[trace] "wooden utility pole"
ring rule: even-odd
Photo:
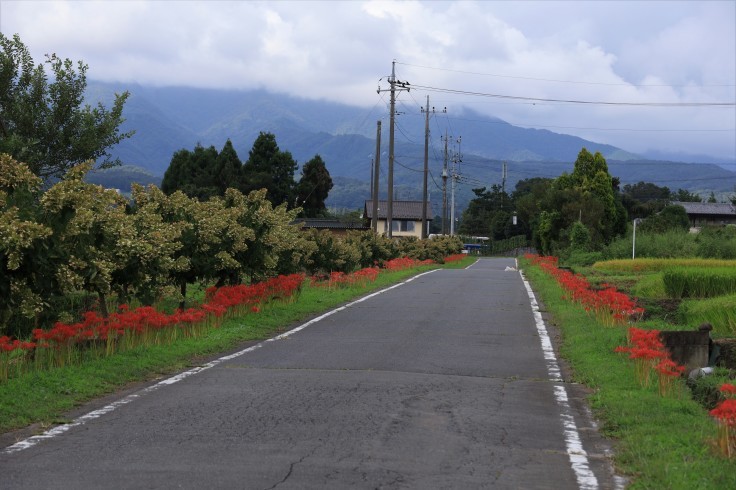
[[[447,211],[447,183],[448,173],[447,169],[448,159],[448,143],[447,130],[446,132],[444,142],[444,159],[442,176],[443,184],[442,188],[443,196],[443,203],[442,226],[442,235],[446,234],[447,228],[446,229]]]
[[[403,90],[409,91],[408,83],[397,80],[395,76],[395,59],[392,63],[392,72],[388,81],[390,86],[389,90],[390,94],[390,117],[389,140],[388,186],[387,199],[387,237],[392,238],[393,185],[394,151],[395,106],[396,98],[396,92]],[[379,86],[378,93],[382,91]]]
[[[428,163],[429,133],[429,119],[430,115],[435,113],[434,106],[430,112],[429,105],[429,95],[427,98],[426,109],[421,107],[421,111],[426,114],[425,125],[425,136],[424,159],[423,188],[423,201],[424,205],[422,209],[422,233],[421,235],[422,239],[427,238],[428,235],[427,230],[427,221],[428,191]],[[448,109],[444,108],[442,112],[446,113]]]
[[[392,238],[393,199],[393,182],[394,160],[394,145],[395,123],[395,60],[392,63],[392,73],[389,80],[390,86],[390,123],[389,134],[388,179],[387,210],[387,237]]]
[[[375,162],[373,170],[372,206],[372,228],[374,233],[377,233],[378,229],[378,207],[379,185],[380,154],[381,140],[381,121],[378,119],[377,124],[376,147]]]
[[[423,192],[421,222],[421,239],[427,239],[427,210],[428,188],[428,156],[429,134],[429,96],[427,95],[425,127],[424,163],[423,182]]]
[[[457,169],[458,163],[462,162],[460,151],[453,153],[451,176],[452,180],[451,203],[451,211],[450,232],[451,236],[455,234],[455,193],[456,183],[458,179],[459,175],[459,170]],[[456,142],[459,146],[461,142],[461,137],[457,138]]]

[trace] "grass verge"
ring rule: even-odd
[[[376,281],[364,287],[359,286],[327,289],[305,285],[297,299],[286,303],[273,303],[266,306],[259,313],[226,320],[219,328],[211,330],[201,337],[178,340],[172,344],[134,349],[79,365],[31,373],[0,383],[0,434],[36,423],[46,426],[67,421],[63,419],[64,413],[85,402],[116,391],[131,383],[151,380],[201,364],[204,360],[235,349],[247,342],[263,340],[286,330],[300,322],[356,298],[438,266],[424,266],[400,271],[381,271]],[[462,268],[476,260],[468,258],[441,266],[447,268]]]
[[[561,355],[572,367],[575,380],[593,389],[590,399],[591,406],[601,424],[601,431],[616,442],[614,460],[618,472],[628,477],[631,482],[629,488],[676,489],[713,489],[736,488],[736,464],[719,456],[715,450],[717,427],[705,409],[694,400],[681,380],[674,394],[663,398],[658,394],[656,385],[644,389],[638,383],[633,362],[625,355],[614,353],[616,346],[626,345],[626,328],[601,326],[580,307],[562,299],[562,291],[555,281],[538,268],[522,260],[522,266],[536,293],[560,330],[562,338]]]

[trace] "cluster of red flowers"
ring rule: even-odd
[[[17,339],[12,339],[7,336],[2,336],[0,339],[0,352],[10,352],[16,350],[28,350],[32,349],[36,346],[34,342],[24,342]]]
[[[347,274],[343,272],[333,272],[326,276],[313,276],[311,279],[311,285],[318,287],[351,286],[356,285],[363,286],[377,279],[380,270],[376,267],[367,267],[354,272]]]
[[[674,380],[683,374],[685,367],[679,365],[672,360],[669,353],[662,342],[659,330],[646,330],[633,327],[628,329],[629,346],[619,346],[613,351],[629,354],[629,358],[635,360],[637,376],[642,386],[649,386],[651,378],[650,374],[654,371],[658,374],[660,394],[664,396],[671,391]]]
[[[195,336],[203,331],[219,324],[225,314],[242,314],[248,311],[259,312],[261,304],[278,299],[292,298],[300,289],[304,280],[304,274],[294,274],[286,276],[279,276],[260,283],[211,288],[206,291],[205,302],[198,307],[184,310],[178,309],[173,314],[166,314],[148,305],[130,310],[127,305],[121,305],[118,311],[111,314],[106,318],[93,311],[84,312],[82,321],[70,324],[58,322],[49,330],[33,329],[33,342],[24,342],[0,336],[0,380],[8,378],[10,355],[15,351],[32,351],[35,364],[44,364],[48,367],[66,365],[79,357],[80,348],[104,348],[105,355],[141,344],[148,345],[169,342],[179,336]],[[21,366],[19,360],[16,352],[15,366]]]
[[[720,392],[726,399],[718,404],[710,413],[719,423],[720,427],[719,448],[723,454],[730,458],[736,453],[736,386],[729,383],[724,383],[720,388]]]
[[[590,284],[584,276],[557,267],[557,257],[545,257],[528,254],[526,257],[555,278],[567,294],[566,298],[581,304],[587,312],[592,312],[600,322],[606,325],[626,325],[631,317],[639,318],[644,314],[644,309],[636,306],[636,302],[626,294],[618,291],[615,287],[605,284],[599,289],[592,288]]]
[[[216,317],[220,317],[226,312],[237,315],[253,310],[260,304],[278,299],[285,300],[291,298],[300,290],[305,278],[304,274],[292,274],[287,276],[282,275],[257,283],[249,285],[242,284],[218,288],[212,287],[207,289],[205,293],[206,302],[200,307]]]
[[[444,258],[444,262],[447,263],[458,261],[464,259],[467,255],[460,253],[462,254],[455,254]]]
[[[206,289],[205,302],[197,307],[166,314],[148,306],[131,309],[126,305],[121,305],[117,311],[104,318],[94,311],[84,312],[82,321],[70,324],[58,322],[49,330],[33,329],[33,341],[26,342],[4,336],[0,338],[0,380],[7,379],[11,364],[21,368],[26,353],[32,353],[29,357],[36,365],[59,366],[72,362],[79,357],[81,350],[92,348],[109,355],[117,351],[143,344],[147,345],[170,342],[178,336],[195,336],[208,329],[219,325],[225,315],[240,315],[250,312],[259,312],[263,304],[277,299],[284,300],[295,297],[306,278],[303,274],[292,274],[249,285],[237,285]],[[350,274],[335,271],[328,278],[312,279],[312,284],[319,286],[364,284],[375,281],[379,273],[378,267],[368,267]],[[389,270],[401,270],[434,263],[430,260],[420,261],[405,257],[387,261],[384,267]],[[462,259],[463,254],[446,258],[447,262]]]
[[[385,269],[393,271],[402,270],[415,267],[434,264],[434,260],[428,259],[421,261],[414,259],[406,257],[402,257],[394,259],[385,262],[384,267]]]

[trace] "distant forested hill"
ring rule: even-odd
[[[388,136],[387,109],[380,105],[371,109],[297,98],[263,91],[241,91],[112,84],[89,82],[87,100],[109,102],[116,91],[128,90],[131,94],[124,111],[124,130],[135,130],[136,134],[113,149],[112,153],[126,164],[144,169],[148,174],[127,170],[121,174],[109,173],[99,178],[161,179],[174,152],[183,148],[192,149],[197,143],[221,149],[227,139],[231,140],[241,160],[246,160],[252,144],[261,131],[273,132],[281,149],[290,151],[300,164],[317,154],[321,155],[336,182],[327,204],[358,208],[367,197],[375,145],[376,120],[383,119],[381,174],[382,190],[386,183]],[[511,191],[518,180],[533,177],[555,177],[564,171],[570,171],[580,149],[585,147],[592,152],[599,151],[608,159],[612,174],[621,179],[622,184],[644,181],[674,189],[683,188],[706,196],[712,191],[720,194],[735,191],[736,173],[714,164],[691,164],[643,159],[620,148],[546,130],[519,128],[499,119],[481,115],[467,109],[459,109],[455,113],[434,115],[431,126],[430,193],[436,209],[441,209],[442,139],[446,129],[453,140],[462,137],[461,145],[454,149],[462,152],[456,191],[459,210],[473,197],[472,188],[502,183],[501,171],[505,160],[508,167],[506,190]],[[423,163],[424,116],[405,100],[402,112],[397,118],[395,190],[399,198],[417,198],[421,196],[421,171]]]

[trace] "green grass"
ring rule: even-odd
[[[656,272],[673,267],[726,268],[736,268],[736,260],[730,260],[699,258],[639,258],[635,259],[624,259],[600,261],[593,264],[593,269],[610,273],[635,272]]]
[[[62,420],[64,413],[83,403],[118,390],[132,382],[147,381],[201,364],[207,359],[243,346],[245,342],[262,340],[284,331],[311,317],[361,296],[438,266],[426,266],[419,268],[394,272],[382,271],[375,282],[363,287],[329,289],[305,286],[295,302],[269,304],[259,313],[226,320],[220,328],[214,329],[199,338],[178,340],[170,345],[139,348],[79,365],[32,373],[0,383],[0,434],[36,423],[48,425]],[[463,268],[476,260],[470,257],[440,267],[446,268]]]
[[[685,300],[680,304],[679,313],[684,323],[694,325],[698,325],[705,322],[710,323],[713,327],[713,335],[721,337],[727,336],[731,337],[736,334],[736,294],[732,294],[714,298],[699,300]]]
[[[641,276],[632,289],[632,294],[637,297],[652,299],[664,299],[668,297],[666,293],[664,284],[661,273],[650,274],[652,273]]]
[[[590,400],[591,406],[601,425],[602,432],[613,439],[615,447],[614,462],[618,472],[631,479],[630,488],[675,489],[713,489],[736,488],[736,463],[724,459],[715,452],[713,444],[717,434],[716,426],[704,407],[694,400],[681,380],[677,386],[679,394],[663,397],[658,394],[656,387],[642,388],[637,381],[633,362],[625,355],[612,352],[616,346],[626,345],[626,329],[599,326],[583,309],[563,300],[560,287],[540,269],[524,263],[524,270],[538,296],[561,329],[562,340],[561,355],[573,368],[575,381],[583,383],[594,390]]]
[[[712,267],[707,268],[701,267],[676,267],[662,271],[666,293],[673,298],[707,298],[731,294],[736,294],[736,268]]]

